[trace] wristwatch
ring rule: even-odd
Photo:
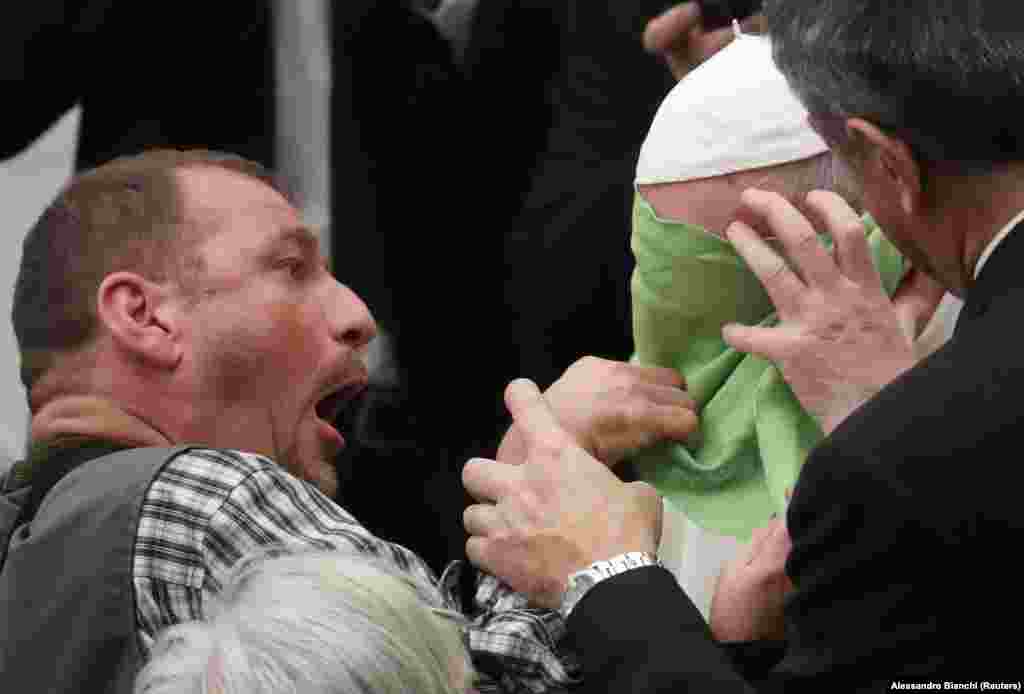
[[[653,554],[646,552],[630,552],[605,560],[598,561],[585,568],[570,575],[568,579],[568,587],[563,597],[559,610],[563,618],[567,618],[576,605],[590,589],[598,583],[615,575],[637,568],[648,566],[661,566],[659,559]]]

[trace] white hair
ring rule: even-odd
[[[839,193],[855,210],[861,210],[862,204],[860,188],[854,175],[846,164],[830,150],[811,157],[765,168],[740,172],[729,175],[736,180],[743,180],[745,187],[763,187],[776,190],[792,200],[800,200],[808,193],[814,190],[825,190]]]
[[[463,639],[460,614],[445,609],[438,589],[363,554],[314,552],[263,554],[240,561],[203,620],[174,626],[162,632],[153,648],[152,658],[136,679],[135,694],[374,694],[414,692],[444,694],[467,691],[473,674]]]

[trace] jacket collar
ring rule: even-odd
[[[994,249],[968,291],[964,307],[956,326],[956,332],[960,331],[963,327],[986,313],[994,300],[1016,287],[1024,287],[1024,229],[1024,221],[1019,221]]]

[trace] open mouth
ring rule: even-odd
[[[346,385],[330,393],[319,401],[315,407],[316,415],[324,421],[332,425],[346,414],[350,407],[366,389],[366,384],[361,382]]]

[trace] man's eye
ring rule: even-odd
[[[305,261],[300,258],[286,258],[281,260],[277,263],[277,267],[283,269],[287,269],[293,277],[299,277],[304,274],[305,268]]]

